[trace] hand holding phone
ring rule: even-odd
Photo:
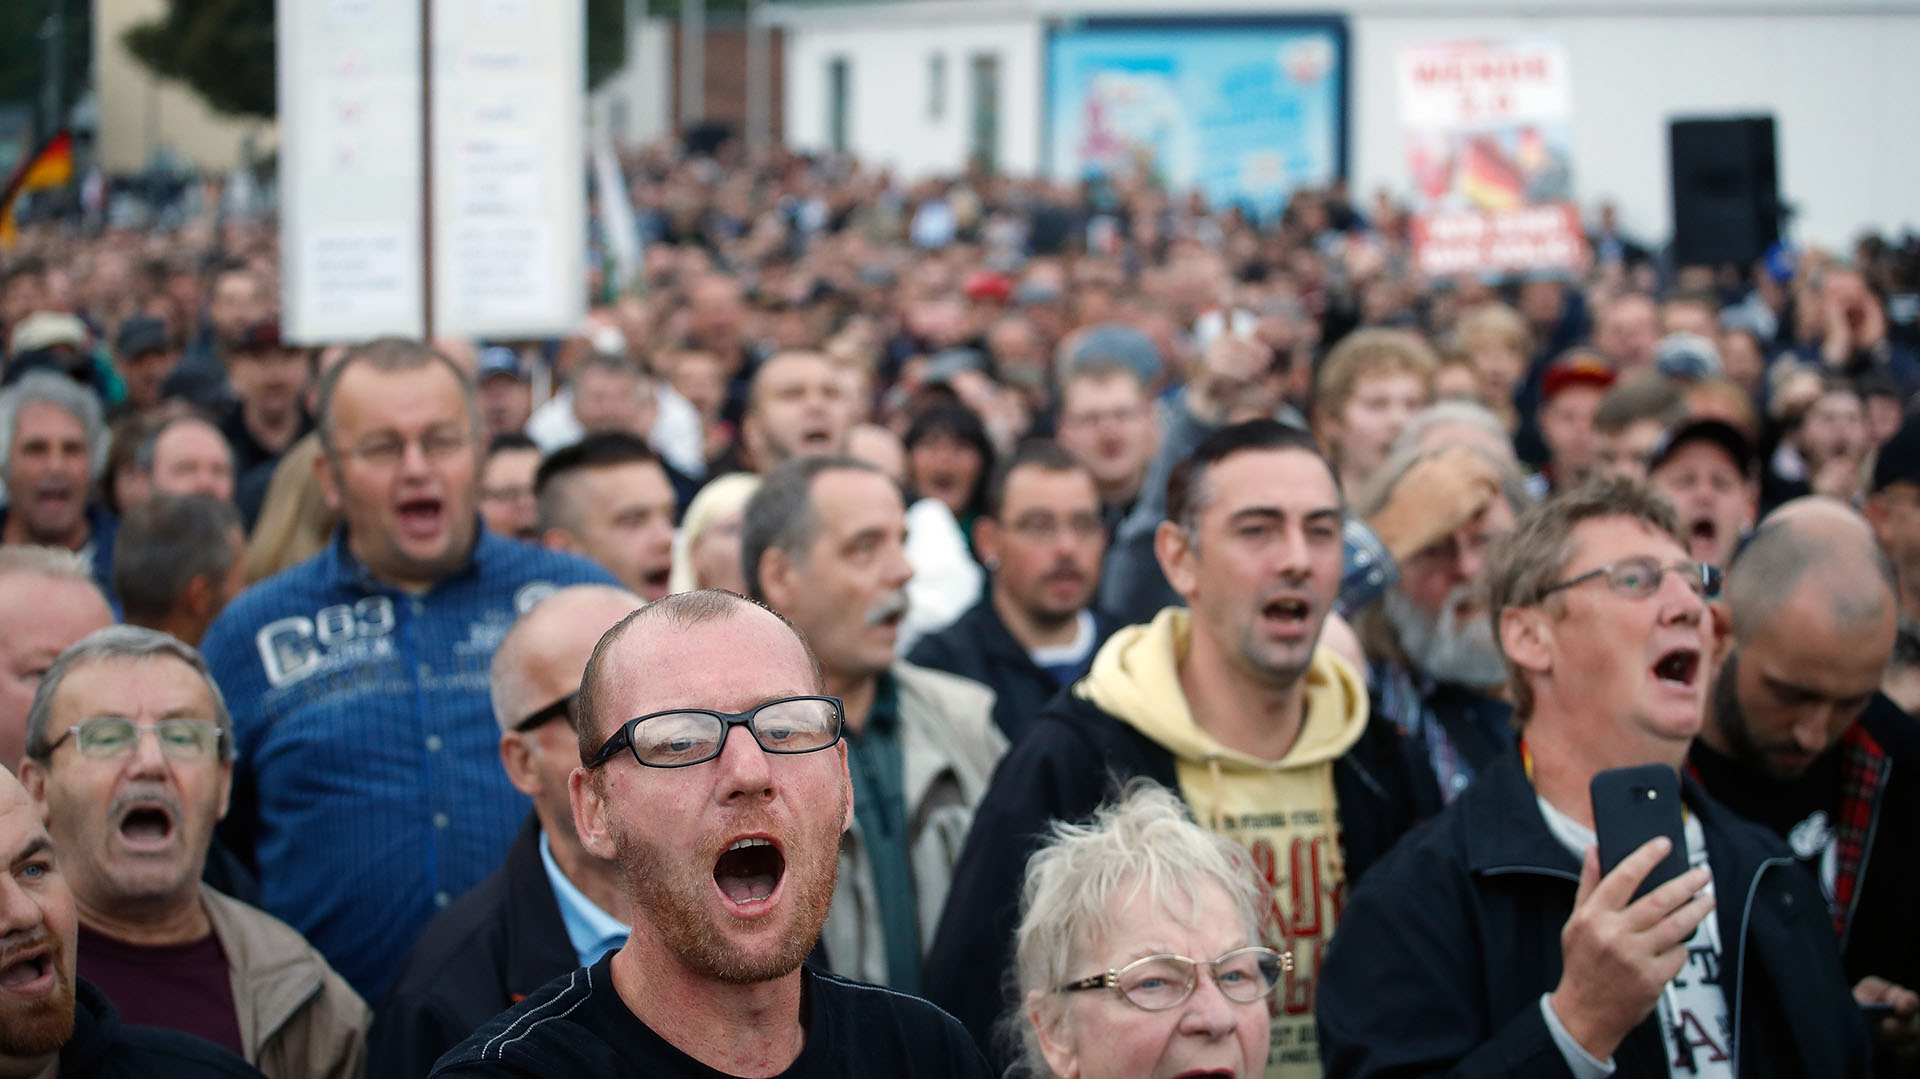
[[[1678,773],[1668,766],[1656,764],[1600,771],[1591,779],[1590,790],[1602,876],[1612,872],[1624,859],[1656,837],[1665,837],[1672,843],[1667,853],[1651,870],[1631,895],[1636,900],[1687,871],[1688,862]]]

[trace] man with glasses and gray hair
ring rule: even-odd
[[[822,668],[791,623],[731,593],[709,590],[673,595],[630,614],[600,639],[584,674],[573,711],[581,767],[570,774],[571,809],[585,851],[616,863],[634,924],[625,945],[591,965],[554,980],[480,1029],[440,1061],[433,1075],[450,1077],[580,1075],[987,1076],[985,1064],[958,1023],[926,1002],[801,966],[821,931],[834,896],[841,837],[854,818],[840,699],[823,695]]]
[[[97,631],[63,652],[42,678],[29,714],[27,754],[19,775],[52,836],[79,915],[79,973],[113,999],[124,1021],[190,1032],[243,1057],[271,1079],[356,1078],[364,1068],[365,1033],[370,1017],[362,1000],[300,935],[278,920],[200,883],[214,825],[226,811],[231,780],[231,722],[222,696],[197,651],[166,634],[140,627],[116,626]]]
[[[578,585],[558,590],[540,601],[516,622],[493,655],[490,682],[502,764],[513,786],[532,799],[533,809],[500,868],[428,924],[378,1010],[372,1034],[368,1079],[420,1079],[438,1058],[489,1019],[571,969],[589,966],[626,941],[632,916],[614,863],[585,851],[574,825],[568,783],[581,758],[572,720],[581,675],[603,633],[645,602],[631,591],[599,585]]]
[[[1720,595],[1720,571],[1691,559],[1671,506],[1642,485],[1611,478],[1562,494],[1528,510],[1494,550],[1486,575],[1489,608],[1522,736],[1428,827],[1399,844],[1357,888],[1326,954],[1316,1015],[1326,1076],[1337,1078],[1413,1073],[1751,1077],[1868,1074],[1872,1046],[1845,979],[1822,899],[1777,836],[1728,812],[1683,773],[1685,871],[1636,898],[1636,890],[1674,846],[1666,836],[1651,839],[1602,874],[1590,784],[1600,770],[1652,765],[1680,771],[1703,722],[1716,640],[1708,605]]]

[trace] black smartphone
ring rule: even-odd
[[[1672,846],[1664,859],[1652,869],[1633,894],[1636,900],[1689,869],[1678,775],[1671,767],[1656,764],[1600,771],[1592,779],[1590,789],[1602,875],[1610,872],[1624,859],[1656,836],[1667,836]]]
[[[1891,1017],[1895,1014],[1895,1007],[1892,1003],[1884,1002],[1867,1002],[1858,1004],[1864,1017],[1871,1023]]]

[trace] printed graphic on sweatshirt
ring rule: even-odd
[[[1346,900],[1346,883],[1337,856],[1337,820],[1329,821],[1326,809],[1300,808],[1285,812],[1242,815],[1223,819],[1221,832],[1248,847],[1259,875],[1267,882],[1270,901],[1267,944],[1292,953],[1293,965],[1276,992],[1272,1005],[1272,1037],[1266,1074],[1269,1079],[1317,1079],[1321,1072],[1314,1014],[1315,996],[1326,943],[1331,937]]]

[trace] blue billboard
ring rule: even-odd
[[[1323,187],[1346,173],[1347,39],[1344,21],[1333,18],[1274,18],[1270,19],[1091,20],[1057,27],[1048,35],[1045,89],[1048,124],[1046,168],[1058,180],[1145,173],[1176,193],[1198,188],[1215,207],[1238,201],[1263,210],[1277,208],[1295,187]]]

